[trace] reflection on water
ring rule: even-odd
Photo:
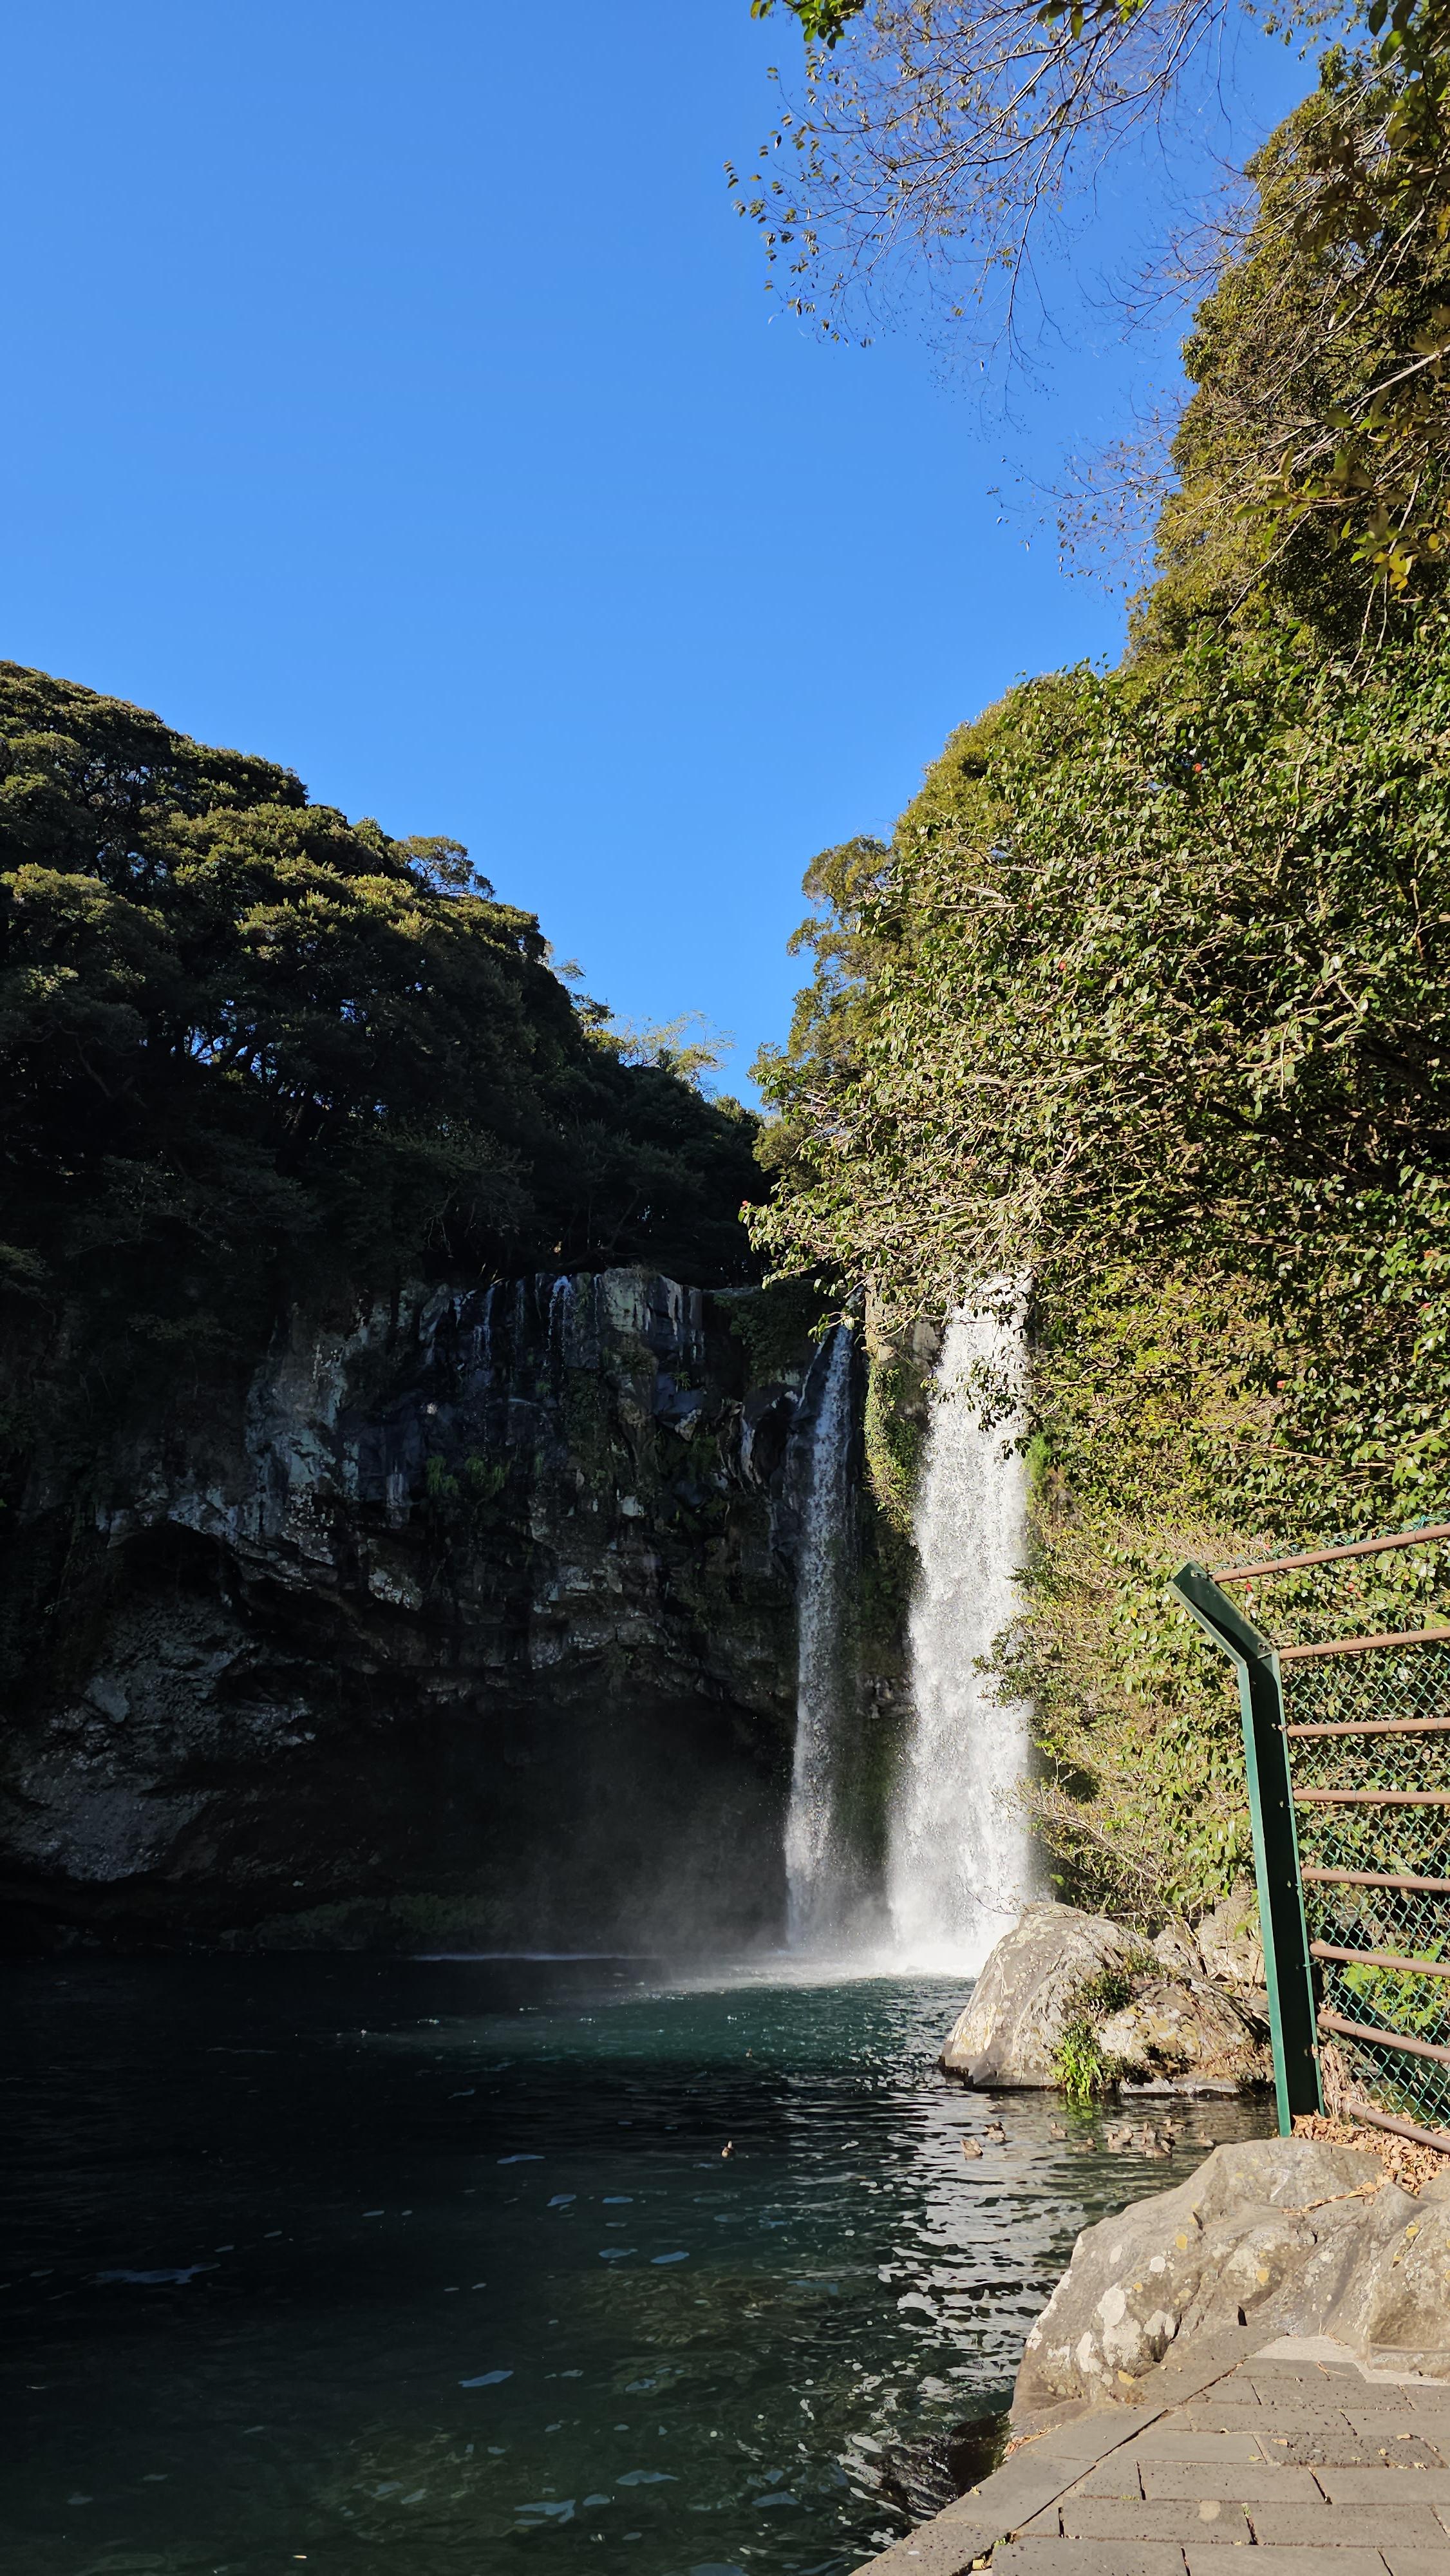
[[[642,1962],[266,1960],[11,1967],[5,2171],[6,2460],[0,2530],[26,2576],[307,2576],[489,2576],[512,2567],[607,2576],[833,2576],[905,2527],[869,2483],[878,2450],[1005,2403],[1024,2337],[1085,2222],[1177,2176],[1218,2138],[1263,2132],[1265,2113],[1195,2105],[1174,2166],[1079,2153],[1048,2136],[1055,2098],[974,2096],[944,2085],[932,2062],[962,1992],[944,1981],[655,1983]],[[996,2114],[1009,2142],[968,2163],[960,2144]]]

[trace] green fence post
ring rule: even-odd
[[[1279,2129],[1288,2136],[1294,2115],[1322,2110],[1314,1999],[1285,1728],[1281,1674],[1276,1650],[1202,1567],[1190,1561],[1172,1578],[1169,1588],[1235,1667],[1239,1686],[1259,1910],[1270,2015]]]

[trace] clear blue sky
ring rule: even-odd
[[[770,310],[757,246],[726,200],[721,162],[750,156],[772,112],[766,65],[798,48],[791,24],[752,25],[745,0],[392,0],[51,0],[10,16],[5,40],[8,389],[0,420],[6,512],[0,652],[155,708],[187,732],[290,762],[316,795],[398,831],[452,832],[621,1015],[648,1022],[694,1006],[738,1036],[734,1081],[762,1036],[783,1034],[798,970],[784,952],[809,856],[855,830],[885,831],[947,733],[1023,671],[1118,647],[1118,619],[1099,592],[1060,579],[1051,544],[997,522],[1005,431],[983,433],[976,400],[909,340],[831,348]],[[1029,461],[1113,430],[1126,389],[1155,366],[1103,325],[1029,405],[1014,446]],[[1251,62],[1249,122],[1280,111],[1308,80],[1281,52]],[[1106,206],[1110,244],[1130,211]]]

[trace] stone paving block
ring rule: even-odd
[[[1393,2412],[1377,2407],[1371,2398],[1363,2404],[1346,2406],[1345,2417],[1356,2430],[1381,2438],[1391,2438],[1398,2433],[1415,2431],[1425,2438],[1433,2438],[1435,2429],[1431,2420],[1408,2408]]]
[[[1217,2406],[1205,2399],[1175,2411],[1166,2421],[1196,2431],[1211,2430],[1257,2432],[1271,2423],[1283,2426],[1311,2425],[1327,2419],[1322,2413],[1309,2410],[1278,2408],[1264,2411],[1255,2400],[1251,2405],[1237,2401]]]
[[[1210,2499],[1196,2505],[1164,2500],[1139,2502],[1087,2499],[1080,2503],[1070,2495],[1061,2504],[1064,2537],[1121,2540],[1203,2540],[1211,2524],[1213,2538],[1247,2544],[1252,2537],[1248,2517],[1241,2503]],[[1329,2509],[1321,2505],[1318,2510],[1327,2515]]]
[[[1030,2445],[948,2507],[937,2520],[953,2520],[964,2517],[987,2526],[993,2539],[1024,2526],[1086,2472],[1089,2465],[1077,2460],[1043,2458]]]
[[[1339,2435],[1321,2431],[1314,2434],[1266,2437],[1264,2447],[1267,2456],[1287,2464],[1329,2468],[1394,2469],[1415,2467],[1440,2468],[1446,2464],[1436,2448],[1419,2436],[1403,2435],[1399,2439],[1357,2435],[1347,2428]]]
[[[1052,2503],[1018,2527],[1018,2536],[1058,2538],[1061,2528],[1059,2505]]]
[[[1316,2357],[1281,2357],[1260,2354],[1249,2356],[1242,2368],[1259,2384],[1321,2381],[1328,2377],[1350,2376],[1358,2380],[1362,2377],[1357,2364],[1347,2356],[1342,2360],[1323,2361]]]
[[[1411,2502],[1378,2506],[1322,2504],[1316,2508],[1254,2500],[1248,2508],[1258,2545],[1336,2547],[1355,2545],[1384,2549],[1392,2540],[1419,2546],[1434,2546],[1444,2538],[1431,2504]]]
[[[1355,2404],[1355,2392],[1347,2391],[1340,2397],[1301,2390],[1293,2393],[1292,2398],[1259,2407],[1256,2420],[1260,2430],[1265,2424],[1292,2429],[1321,2424],[1343,2426]],[[1413,2420],[1406,2409],[1395,2420],[1407,2424]],[[1360,2400],[1365,2404],[1364,2391],[1359,2391]]]
[[[974,2533],[969,2523],[951,2523],[940,2516],[857,2568],[853,2576],[967,2576],[974,2557],[983,2556],[991,2544],[992,2534]]]
[[[1139,2436],[1121,2455],[1132,2460],[1169,2459],[1214,2462],[1240,2460],[1261,2462],[1264,2455],[1260,2446],[1263,2437],[1247,2431],[1194,2430],[1178,2425],[1175,2419],[1168,2418]]]
[[[1450,2388],[1428,2385],[1420,2388],[1408,2387],[1404,2392],[1407,2403],[1417,2416],[1437,2415],[1450,2424]],[[1378,2401],[1380,2391],[1376,2388],[1373,2393],[1374,2402]]]
[[[1379,2465],[1367,2467],[1323,2467],[1315,2472],[1321,2487],[1332,2503],[1397,2504],[1405,2500],[1406,2485],[1412,2486],[1414,2501],[1450,2505],[1450,2470],[1443,2468],[1400,2468]]]
[[[1242,2364],[1220,2378],[1209,2393],[1214,2402],[1231,2398],[1233,2402],[1259,2404],[1258,2393],[1246,2367]]]
[[[992,2561],[993,2576],[1183,2576],[1183,2553],[1176,2543],[1137,2543],[1018,2539],[997,2550]],[[1374,2576],[1384,2576],[1381,2564],[1376,2560]],[[1347,2576],[1360,2576],[1355,2569]]]
[[[1247,2503],[1257,2498],[1289,2505],[1297,2501],[1313,2509],[1321,2501],[1311,2470],[1261,2462],[1202,2463],[1143,2459],[1140,2470],[1145,2497],[1196,2503],[1213,2498]],[[1391,2474],[1371,2471],[1358,2474]]]
[[[1161,2409],[1120,2407],[1103,2406],[1086,2412],[1073,2423],[1050,2427],[1026,2441],[1014,2458],[1081,2458],[1084,2462],[1096,2460],[1116,2445],[1129,2440],[1161,2419]]]
[[[1273,2409],[1283,2406],[1341,2406],[1353,2400],[1363,2401],[1367,2394],[1366,2384],[1360,2372],[1331,2370],[1319,2365],[1309,2365],[1281,2379],[1268,2379],[1255,2373],[1254,2382],[1261,2406]]]
[[[1074,2496],[1138,2498],[1141,2494],[1136,2453],[1123,2450],[1111,2454],[1073,2481],[1070,2491]]]
[[[1279,2546],[1257,2549],[1247,2565],[1253,2576],[1385,2576],[1384,2561],[1377,2549],[1353,2545],[1335,2549],[1332,2556],[1313,2546]],[[1222,2546],[1188,2544],[1188,2576],[1237,2576],[1243,2562],[1231,2559]]]
[[[1383,2554],[1390,2576],[1450,2576],[1450,2544],[1440,2549],[1423,2549],[1412,2547],[1402,2547],[1386,2543]]]

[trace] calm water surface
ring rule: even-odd
[[[1198,2105],[1173,2165],[1070,2151],[1047,2134],[1056,2101],[948,2089],[932,2065],[962,1990],[943,1981],[669,1983],[646,1962],[272,1960],[10,1967],[5,2095],[3,2562],[31,2576],[403,2576],[615,2576],[836,2576],[905,2528],[868,2480],[876,2449],[1005,2404],[1025,2334],[1087,2221],[1186,2172],[1216,2140],[1265,2130],[1262,2110]],[[997,2115],[1008,2141],[968,2163],[960,2144]]]

